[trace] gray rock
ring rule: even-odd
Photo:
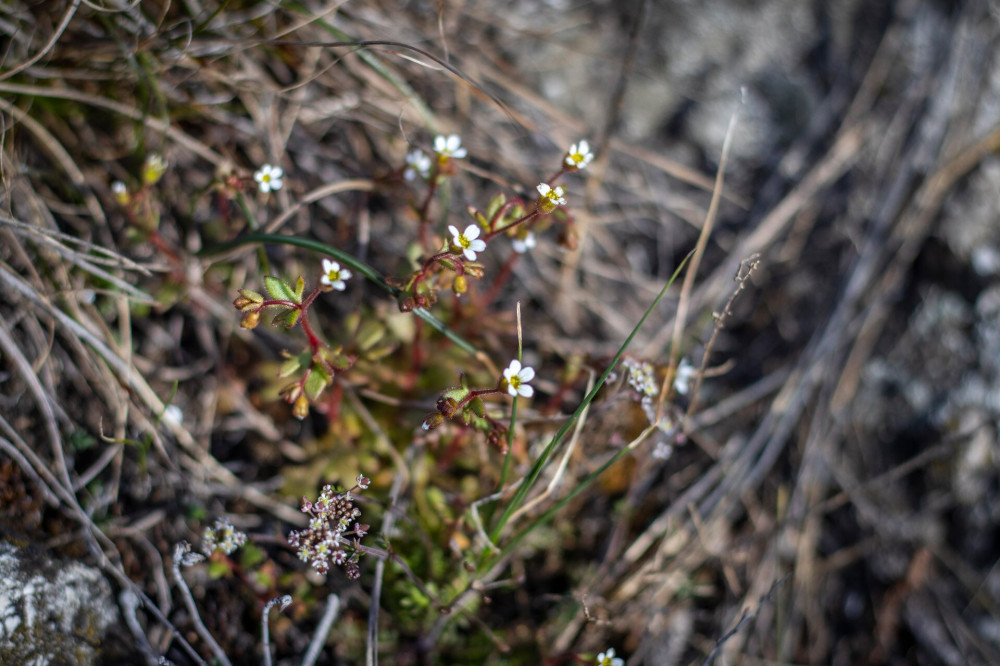
[[[74,561],[60,561],[52,558],[36,547],[0,541],[0,664],[43,666],[63,664],[84,665],[100,663],[103,647],[110,628],[119,623],[119,615],[110,586],[99,570]]]

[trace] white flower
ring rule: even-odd
[[[183,413],[180,407],[176,405],[169,405],[165,408],[162,418],[165,423],[171,424],[179,426],[183,423]]]
[[[564,198],[565,190],[560,186],[556,186],[555,188],[551,188],[547,183],[539,183],[536,188],[542,199],[548,201],[551,205],[553,207],[566,204],[566,199]]]
[[[348,268],[341,268],[338,262],[328,259],[323,259],[322,265],[323,271],[323,275],[320,283],[335,290],[342,291],[346,288],[345,282],[353,275]]]
[[[452,245],[460,249],[466,258],[470,261],[476,261],[476,252],[483,252],[486,248],[486,244],[483,240],[479,240],[480,230],[478,226],[474,225],[467,226],[465,230],[460,233],[455,225],[449,225],[448,230],[452,235]]]
[[[356,480],[358,487],[362,489],[366,489],[370,486],[371,480],[363,475],[359,475]]]
[[[673,455],[673,446],[668,442],[664,440],[659,440],[656,444],[652,453],[652,458],[662,461],[668,460]]]
[[[522,367],[520,362],[514,358],[503,372],[503,377],[506,383],[506,390],[510,395],[515,396],[520,395],[524,397],[531,397],[533,394],[533,388],[528,384],[534,377],[535,373],[532,367]]]
[[[536,239],[534,233],[529,231],[523,239],[515,238],[512,242],[512,246],[514,251],[519,254],[524,254],[530,249],[536,247]]]
[[[685,395],[688,393],[690,379],[697,373],[697,369],[685,358],[681,362],[676,372],[676,376],[674,382],[674,389],[678,394]]]
[[[597,657],[597,666],[624,666],[624,660],[615,656],[615,650],[612,648],[608,648],[606,652],[600,653]]]
[[[422,179],[426,180],[430,177],[431,167],[432,164],[430,158],[422,151],[417,149],[407,154],[405,159],[406,167],[404,171],[404,178],[407,180],[413,180],[418,176]]]
[[[565,164],[578,170],[584,169],[592,162],[594,155],[590,150],[588,142],[584,140],[571,146],[567,152],[565,159]]]
[[[254,175],[254,179],[258,184],[259,188],[262,193],[267,193],[273,190],[278,190],[282,188],[283,184],[283,169],[278,166],[273,166],[269,164],[264,164]]]
[[[434,145],[434,149],[437,154],[443,157],[449,157],[457,159],[463,158],[467,156],[467,152],[465,148],[461,147],[461,138],[457,135],[453,134],[448,136],[439,135],[435,137]]]

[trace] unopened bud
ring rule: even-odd
[[[237,298],[233,301],[233,305],[242,312],[257,310],[263,302],[263,296],[255,291],[245,289],[241,289]]]
[[[405,313],[412,312],[416,305],[414,298],[408,297],[399,302],[399,307],[400,311]]]
[[[241,320],[240,325],[243,328],[250,330],[254,329],[259,324],[260,318],[260,313],[257,311],[252,311],[250,312],[246,312]]]
[[[142,173],[142,180],[145,185],[152,185],[158,182],[162,177],[166,170],[168,165],[161,156],[157,154],[153,154],[148,157],[143,164]]]
[[[558,238],[558,243],[565,248],[571,251],[577,250],[579,239],[577,233],[573,227],[565,227]]]
[[[120,181],[116,181],[112,183],[111,190],[117,202],[122,206],[126,206],[131,202],[131,197],[124,182]]]
[[[439,413],[445,417],[450,418],[454,416],[458,409],[458,402],[452,398],[442,398],[438,400],[437,405],[436,404]]]
[[[431,430],[441,425],[444,421],[444,416],[440,413],[436,412],[427,416],[421,424],[421,428],[424,430]]]
[[[453,289],[454,293],[458,294],[462,294],[466,293],[468,286],[466,277],[463,275],[459,275],[454,278],[453,284]]]
[[[482,278],[485,272],[483,265],[477,262],[465,262],[464,269],[465,275],[474,279],[478,279]]]
[[[300,395],[295,401],[292,413],[297,418],[301,420],[308,416],[309,410],[309,401],[304,395]]]

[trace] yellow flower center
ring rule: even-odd
[[[459,245],[464,249],[468,249],[472,243],[463,235],[459,235],[458,238]]]
[[[330,282],[337,282],[340,278],[340,270],[331,270],[327,273],[327,277]]]
[[[520,378],[516,375],[508,380],[511,387],[516,391],[518,390],[521,384]]]

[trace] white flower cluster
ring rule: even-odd
[[[219,550],[228,555],[246,543],[246,534],[236,529],[228,518],[220,518],[215,521],[214,525],[206,527],[203,533],[202,552],[209,556],[215,551]]]

